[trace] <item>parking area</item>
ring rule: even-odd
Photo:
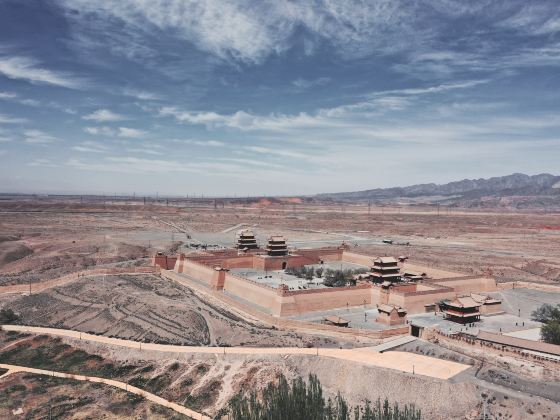
[[[317,323],[324,323],[324,319],[329,316],[333,316],[342,318],[345,320],[350,321],[349,326],[351,328],[361,329],[382,330],[396,327],[394,326],[390,327],[386,324],[375,322],[378,315],[378,310],[370,305],[365,305],[362,307],[355,307],[343,308],[321,311],[316,311],[292,317],[290,318],[292,319]]]
[[[472,326],[472,324],[464,325],[443,319],[443,314],[439,313],[435,315],[432,313],[412,315],[408,317],[409,322],[420,327],[438,327],[443,333],[464,332],[475,334],[480,330],[501,333],[505,333],[535,329],[540,327],[541,323],[509,314],[504,314],[489,316],[482,316],[481,319]]]

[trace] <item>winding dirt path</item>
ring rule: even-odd
[[[0,368],[9,370],[5,374],[1,375],[0,379],[14,373],[25,372],[62,378],[101,383],[122,389],[126,391],[143,397],[150,401],[173,410],[178,413],[183,414],[197,420],[211,420],[211,418],[200,413],[196,412],[178,404],[171,402],[144,390],[125,383],[109,379],[89,376],[79,375],[47,370],[31,368],[22,366],[5,364],[0,364]]]
[[[146,343],[95,335],[76,331],[51,328],[11,325],[2,325],[2,330],[64,337],[142,350],[176,353],[205,354],[230,354],[263,356],[268,355],[312,355],[337,359],[379,367],[446,380],[469,368],[469,365],[462,364],[407,352],[393,351],[379,353],[370,347],[349,349],[284,347],[270,348],[242,347],[214,347],[169,345]]]
[[[158,270],[152,267],[141,267],[131,268],[127,267],[125,268],[115,268],[107,269],[105,268],[86,270],[69,274],[58,278],[36,283],[19,284],[4,286],[0,286],[0,295],[4,294],[27,293],[38,293],[44,290],[64,285],[84,277],[89,277],[103,275],[130,275],[153,274],[158,274]]]

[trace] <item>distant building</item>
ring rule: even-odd
[[[501,300],[496,299],[489,296],[473,293],[470,294],[472,299],[481,305],[480,309],[481,315],[486,315],[502,313],[504,312],[501,306]]]
[[[266,249],[268,256],[288,256],[288,250],[285,237],[279,235],[275,235],[270,237]]]
[[[251,230],[247,229],[242,229],[237,232],[237,241],[236,245],[239,250],[245,250],[258,249],[258,245],[254,234]]]
[[[421,281],[423,280],[426,275],[426,273],[421,273],[410,271],[405,271],[402,275],[401,277],[403,280],[416,282]]]
[[[385,304],[379,304],[378,309],[379,314],[375,321],[378,322],[383,323],[387,325],[400,325],[406,323],[406,310],[397,306]]]
[[[168,256],[166,255],[162,252],[157,252],[152,258],[151,262],[152,266],[160,267],[161,269],[168,270],[173,270],[178,257],[174,256]]]
[[[371,270],[370,276],[373,281],[377,283],[381,283],[387,281],[392,282],[398,282],[401,280],[400,269],[398,265],[398,261],[393,257],[379,257],[374,260],[374,264]]]
[[[348,327],[350,322],[350,321],[345,319],[338,316],[328,316],[324,318],[325,323],[341,327]]]
[[[481,311],[480,313],[481,304],[476,301],[470,296],[466,296],[462,297],[458,297],[452,301],[445,301],[441,306],[442,311],[444,314],[444,318],[455,322],[464,323],[476,322],[480,319]]]

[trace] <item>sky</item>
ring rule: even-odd
[[[0,0],[0,192],[235,196],[258,195],[289,195],[347,191],[523,173],[559,173],[560,143],[560,8],[557,0],[363,0],[206,0]]]

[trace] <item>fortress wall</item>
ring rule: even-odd
[[[341,333],[353,336],[361,336],[373,338],[385,338],[408,333],[409,326],[393,328],[385,330],[369,330],[339,327],[335,326],[281,318],[264,313],[254,307],[233,298],[220,292],[211,292],[214,297],[233,306],[241,309],[245,312],[263,321],[280,328],[304,329],[308,332],[310,330]],[[202,287],[186,278],[178,276],[176,273],[169,271],[163,271],[161,274],[163,277],[191,287],[196,290]]]
[[[320,248],[316,249],[299,249],[295,252],[298,254],[307,257],[314,262],[310,262],[307,264],[315,264],[320,263],[320,261],[328,262],[333,261],[337,261],[341,260],[342,256],[343,250],[339,248]]]
[[[268,308],[273,315],[277,315],[281,312],[278,308],[279,304],[277,298],[279,297],[275,288],[268,287],[259,283],[234,275],[230,273],[225,273],[224,284],[223,290],[229,293],[239,297],[253,304],[261,307]]]
[[[389,296],[389,304],[400,306],[406,309],[408,314],[425,313],[425,304],[432,304],[437,302],[442,299],[455,299],[456,293],[452,290],[434,290],[433,292],[427,293],[412,293],[408,294],[392,293]]]
[[[461,294],[481,292],[487,292],[494,291],[498,290],[496,282],[493,278],[485,277],[470,277],[466,278],[458,279],[453,279],[437,280],[432,283],[436,284],[440,284],[440,285],[453,288],[457,294]]]
[[[394,286],[393,289],[394,290],[400,292],[416,292],[418,289],[418,285],[414,283],[410,283],[406,284],[399,284]]]
[[[245,256],[235,256],[237,257],[223,259],[221,262],[221,266],[228,269],[239,268],[254,268],[254,255],[247,255]]]
[[[289,316],[298,315],[313,311],[341,308],[348,306],[358,306],[371,303],[370,285],[363,285],[361,286],[317,289],[285,292],[282,297],[280,316]]]
[[[215,271],[212,267],[197,263],[190,260],[183,260],[185,261],[178,260],[175,271],[185,274],[196,279],[197,280],[205,282],[210,287]]]

